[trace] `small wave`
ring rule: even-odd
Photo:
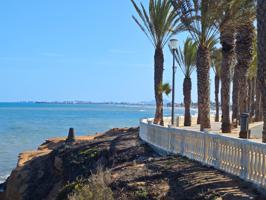
[[[5,182],[9,175],[0,175],[0,184]]]
[[[143,109],[139,110],[139,112],[145,112],[145,110],[141,110]]]

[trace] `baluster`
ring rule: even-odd
[[[229,143],[229,160],[228,164],[229,168],[229,172],[232,173],[233,171],[233,147],[230,141]]]
[[[266,166],[265,168],[266,162],[266,157],[265,159],[266,154],[266,150],[264,147],[262,150],[263,155],[262,160],[262,184],[265,188],[266,184],[266,176],[265,178],[266,174]]]
[[[220,163],[221,169],[224,169],[224,145],[223,140],[221,140],[221,144],[220,157]]]
[[[229,155],[229,148],[228,143],[226,140],[225,151],[225,169],[228,173],[229,169],[228,165]]]
[[[254,178],[254,153],[253,146],[251,145],[247,145],[248,149],[249,162],[248,169],[248,178],[249,180],[253,180]]]
[[[261,146],[258,147],[259,152],[258,150],[259,154],[259,179],[258,180],[259,184],[262,184],[263,180],[263,171],[262,167],[263,163],[263,151]]]
[[[254,147],[255,151],[255,180],[258,184],[259,183],[260,177],[260,165],[259,167],[260,161],[260,154],[258,146],[255,146],[254,144],[255,149]]]
[[[234,171],[234,149],[233,144],[234,143],[230,142],[230,157],[229,155],[230,160],[229,161],[230,173],[233,173]]]
[[[237,175],[240,175],[241,167],[241,149],[240,144],[241,143],[237,142],[237,153],[236,151],[237,155],[236,161],[237,169]]]

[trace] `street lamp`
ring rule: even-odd
[[[175,75],[177,66],[176,68],[175,63],[175,51],[177,50],[177,46],[178,42],[176,39],[171,39],[169,42],[169,46],[172,52],[173,56],[173,69],[172,86],[172,107],[171,124],[174,125],[174,113],[175,97]]]

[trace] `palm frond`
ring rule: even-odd
[[[154,47],[159,47],[163,48],[167,43],[174,33],[175,34],[180,31],[182,27],[178,25],[180,20],[178,17],[178,13],[173,10],[170,0],[149,0],[149,7],[147,11],[144,6],[141,2],[139,7],[134,0],[131,1],[139,17],[139,21],[136,16],[132,16],[134,20],[140,28],[149,39]]]
[[[181,21],[187,32],[189,32],[193,40],[198,44],[207,48],[210,48],[213,42],[217,40],[218,30],[216,24],[217,10],[217,6],[219,3],[219,1],[215,0],[171,0],[172,3],[176,11],[180,16]]]
[[[221,73],[222,59],[222,52],[221,48],[217,49],[218,48],[213,48],[211,52],[211,61],[212,67],[215,73],[215,75],[218,75],[216,76],[221,77]]]
[[[174,52],[174,56],[178,66],[179,66],[181,70],[186,78],[189,78],[195,69],[196,59],[197,46],[196,42],[192,42],[194,41],[190,38],[187,38],[185,41],[182,50],[180,47]],[[172,52],[173,54],[173,51]]]

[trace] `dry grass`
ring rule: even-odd
[[[74,192],[69,195],[68,200],[96,200],[94,199],[101,200],[113,200],[113,194],[111,189],[109,186],[111,180],[111,176],[109,171],[103,171],[100,167],[95,174],[92,174],[88,180],[82,181],[84,183],[77,185],[79,186],[75,187]]]

